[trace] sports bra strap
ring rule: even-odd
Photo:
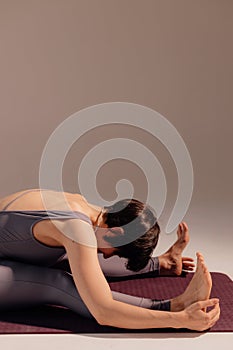
[[[27,191],[22,193],[8,203],[2,210],[3,211],[5,211],[10,204],[12,204],[15,200],[19,198],[25,194],[29,192],[37,191],[42,190],[40,189],[35,189],[33,190],[27,190]],[[41,189],[43,190],[45,190],[45,189]]]
[[[34,213],[39,212],[44,212],[56,213],[59,215],[64,215],[70,217],[77,218],[77,217],[84,221],[88,222],[91,226],[92,224],[92,222],[90,218],[85,214],[81,212],[77,211],[71,211],[53,210],[43,210],[35,211],[27,210],[26,212],[30,212]],[[27,190],[26,192],[22,193],[8,203],[1,211],[5,211],[9,205],[13,203],[15,200],[19,198],[25,194],[29,192],[38,191],[44,191],[48,189],[35,189],[33,190]],[[25,212],[24,210],[20,211],[16,211],[19,212]]]

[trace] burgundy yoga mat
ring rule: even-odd
[[[100,325],[95,321],[80,316],[66,308],[46,305],[44,306],[27,309],[0,312],[0,334],[37,333],[104,333],[150,333],[173,332],[193,332],[186,329],[171,329],[173,328],[132,330]],[[189,273],[181,277],[153,277],[148,275],[141,275],[140,278],[109,278],[108,282],[112,290],[137,296],[142,296],[157,299],[165,299],[174,297],[182,293],[192,278],[193,273]],[[211,297],[216,297],[220,298],[221,314],[219,321],[210,329],[206,332],[233,332],[233,282],[227,275],[216,272],[212,272],[213,288],[212,287]]]

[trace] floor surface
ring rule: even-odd
[[[190,333],[180,334],[176,333],[168,334],[164,333],[158,334],[129,334],[104,334],[40,335],[0,335],[0,346],[6,350],[10,349],[19,350],[32,347],[32,345],[34,350],[45,348],[60,350],[65,348],[71,350],[75,349],[101,350],[105,349],[138,350],[144,348],[165,349],[193,350],[198,348],[215,350],[221,347],[225,350],[232,349],[233,337],[233,333],[212,333],[196,334]],[[232,249],[233,245],[233,236],[231,232],[231,226],[232,216],[228,207],[220,213],[216,210],[210,207],[204,210],[199,207],[190,209],[183,220],[188,224],[190,231],[190,242],[184,253],[185,256],[190,256],[195,258],[195,252],[199,251],[203,253],[208,267],[210,271],[223,272],[233,279]],[[169,234],[163,233],[163,226],[159,244],[154,255],[158,255],[167,249],[176,238],[176,232]]]

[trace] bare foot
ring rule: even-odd
[[[186,257],[182,257],[182,253],[185,248],[189,242],[189,232],[187,224],[183,221],[179,226],[177,232],[178,237],[176,242],[172,245],[168,251],[162,255],[158,257],[160,266],[160,275],[168,275],[166,276],[178,275],[178,276],[182,273],[182,269],[190,271],[193,271],[194,264],[193,263],[193,259]]]
[[[171,300],[171,311],[179,311],[184,309],[195,302],[205,300],[209,298],[212,286],[212,279],[210,274],[205,264],[204,259],[201,253],[197,253],[197,267],[193,277],[191,281],[183,294]]]

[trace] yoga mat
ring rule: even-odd
[[[174,329],[170,328],[156,329],[139,329],[133,330],[99,325],[96,321],[82,317],[68,309],[61,307],[46,305],[39,307],[10,311],[0,311],[0,334],[39,333],[47,334],[56,333],[151,333],[174,332],[193,332],[186,329]],[[148,297],[156,299],[165,299],[174,297],[182,293],[192,278],[193,273],[188,273],[181,277],[155,277],[148,275],[135,276],[128,278],[108,278],[108,282],[112,290],[134,295]],[[211,273],[213,285],[211,296],[220,298],[221,315],[218,321],[208,332],[233,332],[233,282],[227,275],[216,272]]]

